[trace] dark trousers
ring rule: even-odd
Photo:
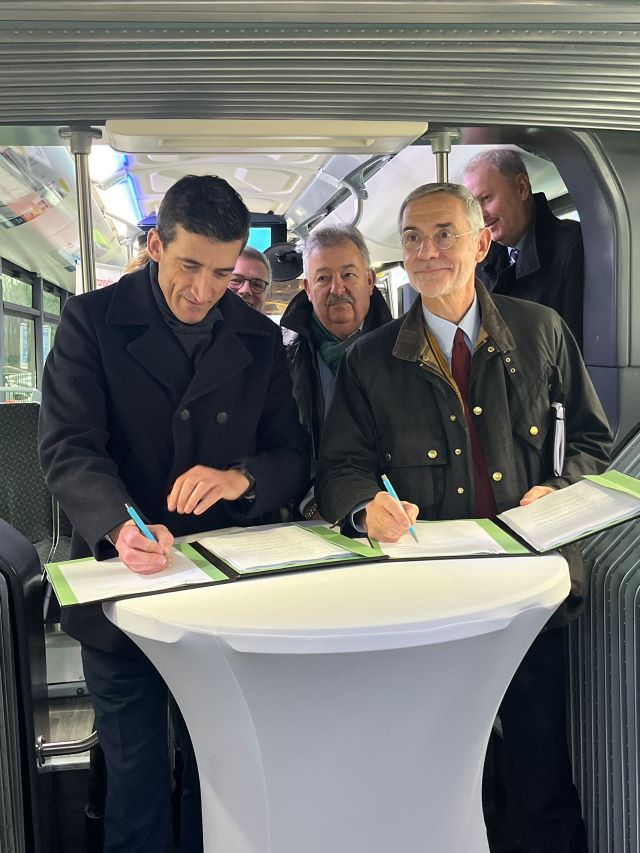
[[[506,751],[510,761],[512,780],[520,807],[520,831],[523,853],[587,853],[586,837],[579,800],[573,781],[567,741],[564,643],[562,630],[549,630],[539,635],[527,653],[508,688],[499,711]]]
[[[105,758],[107,775],[104,853],[163,853],[172,849],[171,810],[171,782],[167,728],[168,691],[165,683],[148,658],[131,642],[126,652],[116,654],[103,652],[83,645],[82,654],[85,677],[96,715],[96,727]],[[199,853],[202,849],[202,834],[197,767],[185,725],[180,730],[180,744],[186,758],[183,786],[182,853]],[[196,792],[197,803],[187,802]]]

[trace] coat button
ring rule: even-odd
[[[511,358],[510,357],[506,357],[505,360],[505,361],[508,365],[511,361]]]
[[[457,420],[457,416],[455,414],[451,414],[449,417],[449,418],[451,422],[455,422]]]
[[[461,495],[464,493],[464,488],[460,486],[460,487],[457,488],[457,493]]]
[[[388,452],[384,454],[385,461],[390,462],[392,458],[392,455]]]
[[[529,428],[529,433],[533,436],[539,435],[538,434],[539,430],[537,426],[534,425]]]
[[[219,424],[225,424],[228,420],[228,415],[225,411],[221,411],[216,414],[216,422]]]
[[[460,455],[462,454],[462,449],[458,448],[457,447],[454,451],[455,455],[459,456]]]
[[[438,455],[437,451],[433,449],[432,449],[427,452],[427,456],[431,459],[435,459]]]
[[[493,346],[489,346],[488,348],[488,352],[493,353],[495,351],[495,347]]]
[[[483,410],[482,411],[482,407],[478,406],[474,406],[472,410],[474,415],[481,415]]]
[[[492,479],[496,482],[500,482],[503,476],[502,472],[497,471],[492,474]]]
[[[190,411],[186,408],[179,413],[180,418],[183,422],[187,422],[190,418]]]

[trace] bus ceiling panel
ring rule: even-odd
[[[273,213],[284,216],[291,206],[300,203],[313,186],[318,208],[334,193],[336,187],[344,177],[370,161],[369,155],[336,155],[285,152],[281,154],[233,154],[185,155],[156,153],[128,155],[127,168],[136,188],[137,199],[144,216],[156,211],[165,193],[174,182],[185,174],[216,174],[228,180],[240,193],[248,207],[255,213]]]
[[[20,2],[5,2],[0,7],[0,20],[10,23],[72,22],[90,25],[99,22],[118,22],[124,20],[143,26],[148,25],[150,18],[155,22],[175,22],[185,26],[205,22],[233,21],[244,22],[248,20],[269,24],[328,21],[379,24],[418,24],[426,22],[442,25],[457,25],[463,22],[482,24],[498,22],[511,24],[531,23],[563,25],[572,20],[585,26],[601,24],[608,25],[637,22],[637,4],[632,0],[602,0],[586,3],[581,0],[548,0],[544,2],[487,2],[480,4],[471,0],[452,0],[445,4],[438,0],[396,0],[392,2],[328,0],[321,2],[294,0],[251,2],[244,0],[221,2],[214,0],[175,4],[175,0],[130,0],[123,2],[108,0],[63,0],[54,4],[47,0],[20,0]]]
[[[129,2],[0,3],[0,124],[103,122],[108,119],[266,117],[296,120],[341,118],[488,123],[640,128],[640,29],[636,2],[437,3],[433,2],[219,3]]]

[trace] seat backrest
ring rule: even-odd
[[[34,745],[39,734],[48,740],[50,735],[47,689],[45,639],[42,613],[40,563],[36,549],[18,532],[0,519],[0,745],[0,779],[0,851],[33,851],[39,853],[49,848],[44,842],[46,831],[44,824],[48,811],[41,799],[47,789],[39,776]]]
[[[35,403],[9,403],[0,405],[0,512],[0,517],[15,528],[31,542],[35,543],[52,538],[52,499],[46,487],[38,456],[38,427],[39,405]]]

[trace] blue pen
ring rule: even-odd
[[[157,543],[156,539],[143,521],[135,509],[130,504],[124,503],[128,513],[142,534],[152,541]]]
[[[400,503],[400,499],[393,486],[387,476],[383,473],[382,478],[383,484],[387,492],[395,499]],[[412,536],[416,543],[418,543],[417,535],[415,529],[412,524],[409,528],[409,532]]]

